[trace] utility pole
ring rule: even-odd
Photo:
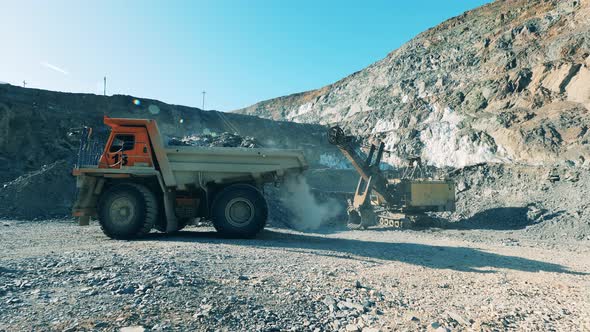
[[[23,81],[23,87],[26,88],[26,86],[27,82],[24,80]]]
[[[202,96],[203,94],[202,101],[202,110],[206,109],[205,108],[205,97],[206,91],[202,91]]]
[[[108,77],[104,76],[104,80],[103,91],[103,95],[106,96],[106,90],[107,78]]]

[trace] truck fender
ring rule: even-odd
[[[175,194],[172,189],[168,189],[165,185],[161,175],[157,174],[156,176],[159,184],[162,191],[163,203],[164,211],[166,222],[166,232],[175,232],[178,228],[178,223],[175,212],[174,207]]]

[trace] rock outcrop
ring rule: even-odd
[[[320,89],[264,101],[236,112],[277,120],[324,124],[339,123],[355,134],[384,140],[390,153],[385,160],[394,165],[409,157],[420,156],[431,165],[460,167],[485,162],[515,162],[531,164],[550,164],[566,162],[584,165],[590,158],[589,132],[590,117],[590,8],[588,0],[533,1],[529,0],[500,0],[448,20],[421,34],[380,61],[333,84]]]

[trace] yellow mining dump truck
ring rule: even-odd
[[[163,142],[155,120],[143,119],[104,118],[104,123],[112,128],[105,145],[92,140],[92,129],[84,130],[79,153],[78,162],[73,172],[77,179],[78,196],[73,208],[73,215],[79,217],[80,224],[88,224],[89,217],[96,217],[107,236],[118,239],[132,239],[147,234],[154,228],[163,232],[173,232],[182,229],[189,220],[198,217],[212,220],[216,230],[224,236],[235,237],[252,237],[265,227],[267,216],[267,204],[261,192],[263,183],[280,182],[286,175],[300,173],[308,167],[302,151],[290,150],[179,146],[166,146]]]
[[[410,226],[427,212],[455,211],[455,185],[453,180],[416,177],[410,171],[401,177],[390,179],[383,174],[380,168],[381,159],[384,152],[384,143],[380,142],[378,147],[372,144],[367,155],[358,151],[352,136],[347,136],[339,125],[329,128],[327,135],[329,142],[337,146],[354,167],[360,176],[356,191],[348,211],[348,223],[354,227],[359,226],[365,228],[379,223],[401,228]]]

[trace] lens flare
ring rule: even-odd
[[[153,105],[149,105],[148,110],[150,113],[155,115],[160,113],[160,108],[158,106],[151,104]]]
[[[134,99],[133,102],[134,105],[139,106],[141,105],[141,101],[138,99]]]
[[[184,119],[180,119],[179,122],[182,124],[184,121]]]

